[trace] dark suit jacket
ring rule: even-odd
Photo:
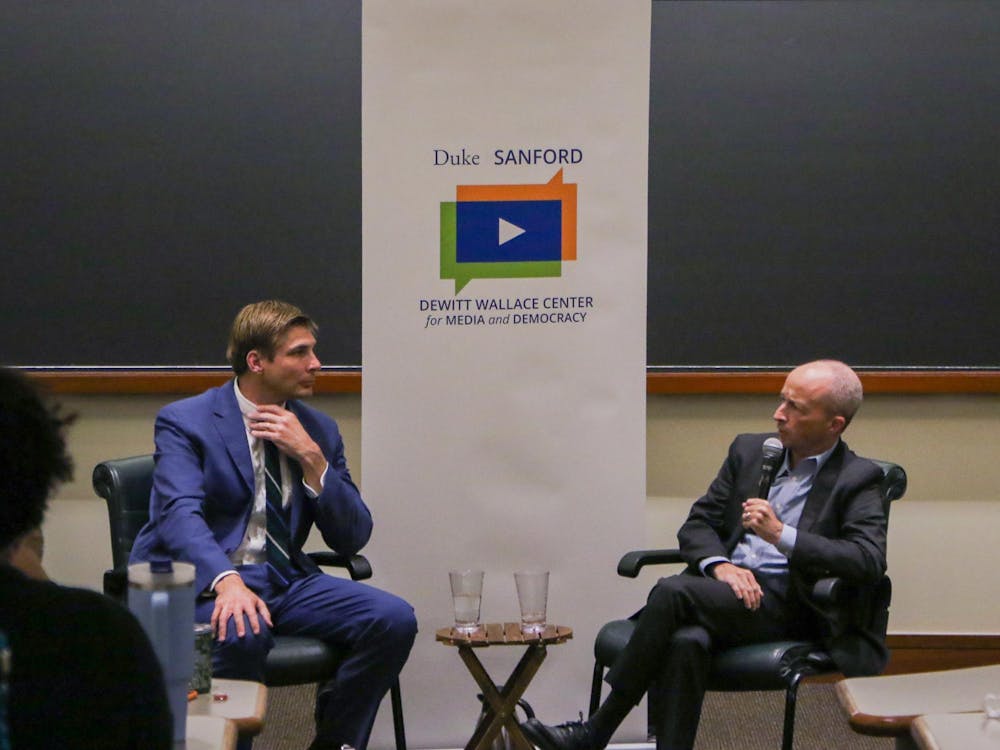
[[[855,623],[832,618],[811,606],[808,595],[814,582],[823,577],[838,576],[852,583],[875,586],[883,579],[886,569],[886,517],[879,482],[882,475],[878,465],[855,455],[842,440],[817,475],[797,526],[797,541],[789,562],[790,605],[804,612],[811,635],[823,637],[839,667],[846,674],[874,674],[882,670],[888,657],[883,634],[871,632]],[[744,434],[734,439],[727,458],[705,495],[695,502],[687,519],[678,532],[681,553],[691,569],[698,570],[698,561],[711,556],[729,557],[744,532],[741,524],[742,502],[756,495],[762,460],[762,443],[770,434]]]
[[[204,591],[219,573],[234,568],[229,556],[241,543],[252,508],[254,476],[244,422],[231,381],[222,386],[166,406],[158,414],[155,425],[156,463],[150,508],[150,522],[139,532],[129,562],[141,562],[160,555],[196,565],[196,591]],[[318,569],[301,550],[314,522],[331,549],[342,554],[356,554],[368,540],[372,529],[372,518],[348,472],[341,437],[335,421],[298,401],[290,400],[286,403],[321,449],[329,463],[322,493],[313,500],[303,491],[301,470],[296,461],[288,461],[294,475],[290,526],[294,559],[309,572]]]

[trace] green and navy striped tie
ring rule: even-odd
[[[270,441],[264,441],[266,501],[266,555],[269,571],[277,577],[279,583],[286,585],[296,576],[294,563],[291,556],[291,536],[283,506],[282,481],[278,448]]]

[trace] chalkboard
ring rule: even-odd
[[[651,66],[648,362],[668,369],[782,367],[815,356],[835,356],[867,367],[1000,368],[1000,338],[995,334],[1000,302],[1000,2],[868,2],[654,2]],[[321,322],[321,356],[328,365],[359,366],[361,325],[361,0],[249,0],[40,3],[0,0],[0,102],[0,193],[3,205],[0,288],[0,358],[6,365],[199,367],[223,365],[224,333],[241,303],[270,295],[295,300]]]
[[[272,296],[292,300],[313,315],[322,327],[319,352],[327,365],[360,364],[361,287],[361,5],[359,0],[139,0],[68,2],[0,1],[0,102],[0,179],[3,183],[3,246],[12,256],[0,278],[1,358],[9,365],[225,365],[225,337],[237,309],[247,302]]]
[[[651,81],[648,362],[663,365],[787,365],[822,355],[870,366],[1000,366],[1000,159],[1000,2],[909,2],[654,3]]]

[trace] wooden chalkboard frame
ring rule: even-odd
[[[192,394],[220,384],[232,375],[223,369],[192,372],[176,371],[143,372],[139,371],[108,372],[96,371],[59,372],[29,369],[30,374],[53,393],[137,395],[142,394]],[[1000,394],[1000,371],[986,370],[947,371],[943,370],[860,371],[866,393],[900,394]],[[744,372],[699,370],[678,372],[647,371],[646,393],[657,395],[712,394],[773,394],[779,391],[785,375],[783,371],[762,371]],[[321,372],[317,380],[316,392],[323,394],[340,394],[361,393],[362,375],[359,368]]]

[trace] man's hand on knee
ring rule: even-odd
[[[251,629],[255,635],[260,633],[259,615],[268,626],[272,626],[269,610],[263,600],[245,585],[239,574],[230,574],[217,581],[215,588],[216,596],[215,605],[211,618],[211,625],[219,641],[225,640],[229,621],[232,617],[238,637],[243,638],[246,634],[245,617],[249,620]]]
[[[710,572],[717,579],[729,585],[738,599],[743,602],[747,609],[756,610],[760,607],[763,591],[751,571],[728,562],[720,562],[712,567]]]

